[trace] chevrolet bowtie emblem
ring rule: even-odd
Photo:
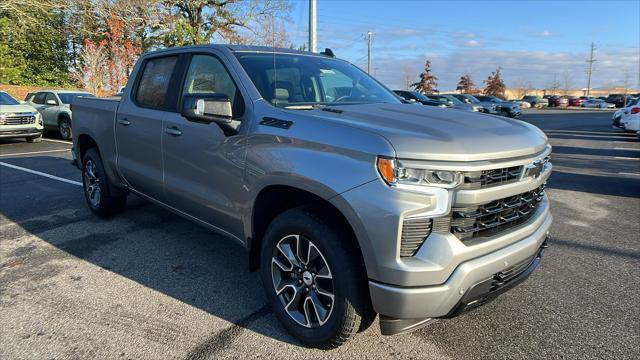
[[[534,178],[538,178],[542,172],[544,165],[542,161],[543,160],[537,160],[532,163],[526,166],[525,177],[526,177],[530,176]]]

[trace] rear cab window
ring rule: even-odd
[[[167,110],[167,95],[172,75],[179,56],[167,56],[159,58],[153,58],[146,61],[136,89],[135,98],[135,102],[140,106]]]

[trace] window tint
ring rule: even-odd
[[[53,93],[46,93],[46,95],[45,102],[51,100],[56,101],[54,102],[58,103],[58,101],[56,97]]]
[[[177,61],[177,56],[149,59],[145,65],[142,75],[139,82],[135,99],[139,103],[144,106],[160,108],[164,107],[167,94],[172,73]]]
[[[45,103],[45,99],[46,93],[44,93],[40,92],[35,95],[32,101],[33,103],[38,104],[43,104]]]

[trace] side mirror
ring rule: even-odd
[[[46,104],[49,105],[58,105],[57,101],[50,99],[48,100],[46,100]]]
[[[231,123],[232,117],[232,105],[230,100],[225,94],[207,93],[184,94],[182,101],[181,115],[190,120],[204,122],[214,122],[226,124]]]

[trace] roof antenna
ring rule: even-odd
[[[319,54],[324,55],[330,57],[335,58],[335,54],[333,52],[330,48],[325,48],[325,50]]]

